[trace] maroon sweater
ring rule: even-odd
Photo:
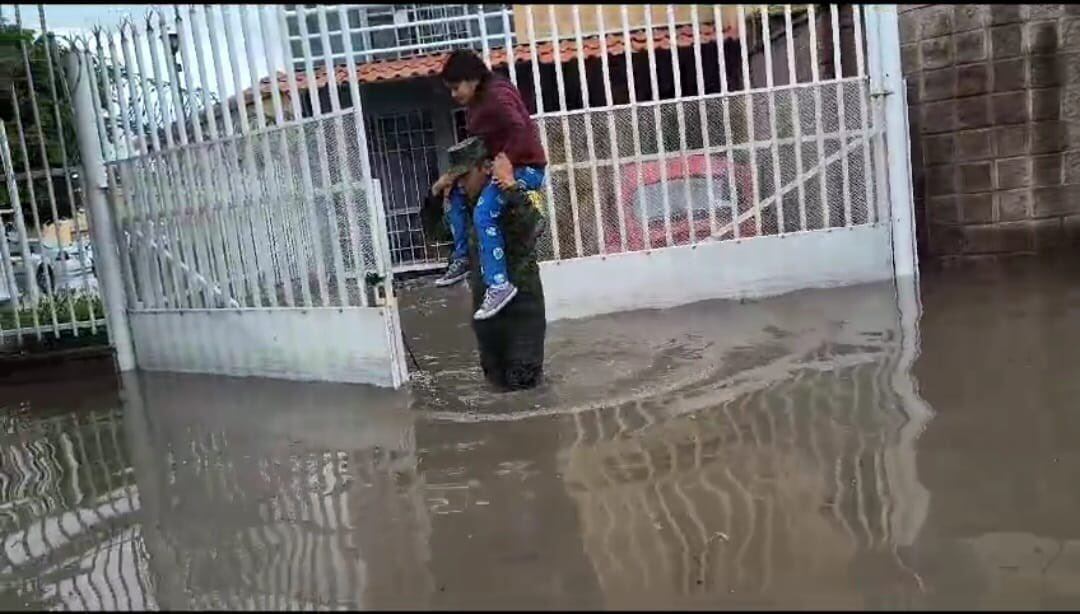
[[[547,159],[539,137],[539,133],[517,88],[506,78],[494,75],[481,86],[474,101],[468,106],[466,127],[469,134],[481,138],[492,156],[504,152],[515,167],[523,166],[546,167]]]

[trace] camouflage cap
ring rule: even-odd
[[[448,148],[449,168],[450,175],[459,176],[478,166],[486,160],[489,156],[484,142],[477,137],[470,137]]]

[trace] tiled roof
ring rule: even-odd
[[[359,84],[398,81],[414,78],[433,76],[439,74],[447,54],[441,52],[400,59],[382,60],[355,65]],[[583,38],[583,49],[586,58],[600,58],[602,49],[599,36]],[[538,58],[541,63],[553,63],[555,53],[552,41],[545,41],[536,44]],[[575,40],[561,40],[559,46],[561,62],[575,61],[577,52]],[[671,43],[667,28],[653,28],[654,49],[670,49]],[[677,46],[690,47],[694,42],[692,26],[687,25],[676,28]],[[608,54],[621,54],[626,53],[622,34],[607,34]],[[638,30],[630,34],[631,49],[635,52],[646,50],[648,41],[644,30]],[[520,44],[514,48],[514,63],[526,63],[531,61],[530,45]],[[705,24],[699,27],[702,44],[716,41],[716,28],[711,24]],[[507,60],[505,48],[491,49],[492,67],[506,66]],[[347,65],[334,66],[334,75],[338,84],[348,84],[349,74]],[[328,81],[328,72],[324,66],[314,71],[314,81],[317,88],[324,87]],[[298,89],[307,89],[309,80],[306,72],[297,72],[296,77]],[[287,76],[280,72],[277,76],[278,89],[286,94],[289,88]],[[270,79],[265,77],[260,85],[262,93],[270,93]],[[735,34],[730,27],[725,27],[723,33],[725,38],[734,38]]]

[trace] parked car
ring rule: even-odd
[[[89,241],[83,241],[82,248],[76,243],[68,244],[62,247],[46,244],[35,238],[27,239],[29,250],[30,266],[33,277],[32,282],[26,279],[26,269],[23,261],[22,244],[10,232],[8,236],[9,248],[12,258],[12,264],[20,293],[29,292],[29,284],[33,282],[42,293],[78,286],[85,283],[95,273],[93,250]]]
[[[695,242],[733,238],[731,185],[728,178],[731,173],[738,196],[740,215],[746,213],[753,202],[749,168],[739,164],[730,165],[724,155],[713,155],[710,160],[713,186],[713,202],[709,200],[709,165],[704,154],[682,156],[677,154],[665,160],[672,241],[672,246],[689,245],[692,231]],[[665,223],[664,190],[661,174],[661,161],[641,162],[640,172],[635,163],[624,163],[620,171],[620,187],[626,227],[626,251],[634,251],[669,246]],[[605,246],[607,254],[623,252],[618,232],[606,233]],[[757,236],[754,220],[752,216],[739,225],[739,238]],[[709,207],[714,207],[718,237],[712,237]]]

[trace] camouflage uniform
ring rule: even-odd
[[[542,380],[546,318],[543,291],[536,252],[537,239],[546,227],[544,194],[540,191],[527,191],[517,188],[505,192],[505,205],[500,219],[506,246],[505,251],[509,281],[518,287],[519,293],[498,315],[490,319],[472,322],[478,345],[481,365],[487,379],[498,387],[513,390],[533,387]],[[429,196],[421,213],[426,233],[440,241],[450,237],[443,201]],[[481,274],[478,253],[478,241],[474,226],[469,224],[470,285],[473,309],[478,309],[483,299],[485,287]],[[451,167],[459,171],[465,162],[477,167],[483,160],[478,158],[483,152],[469,147],[469,152],[460,154],[469,160],[451,159]],[[468,203],[471,213],[475,200]]]

